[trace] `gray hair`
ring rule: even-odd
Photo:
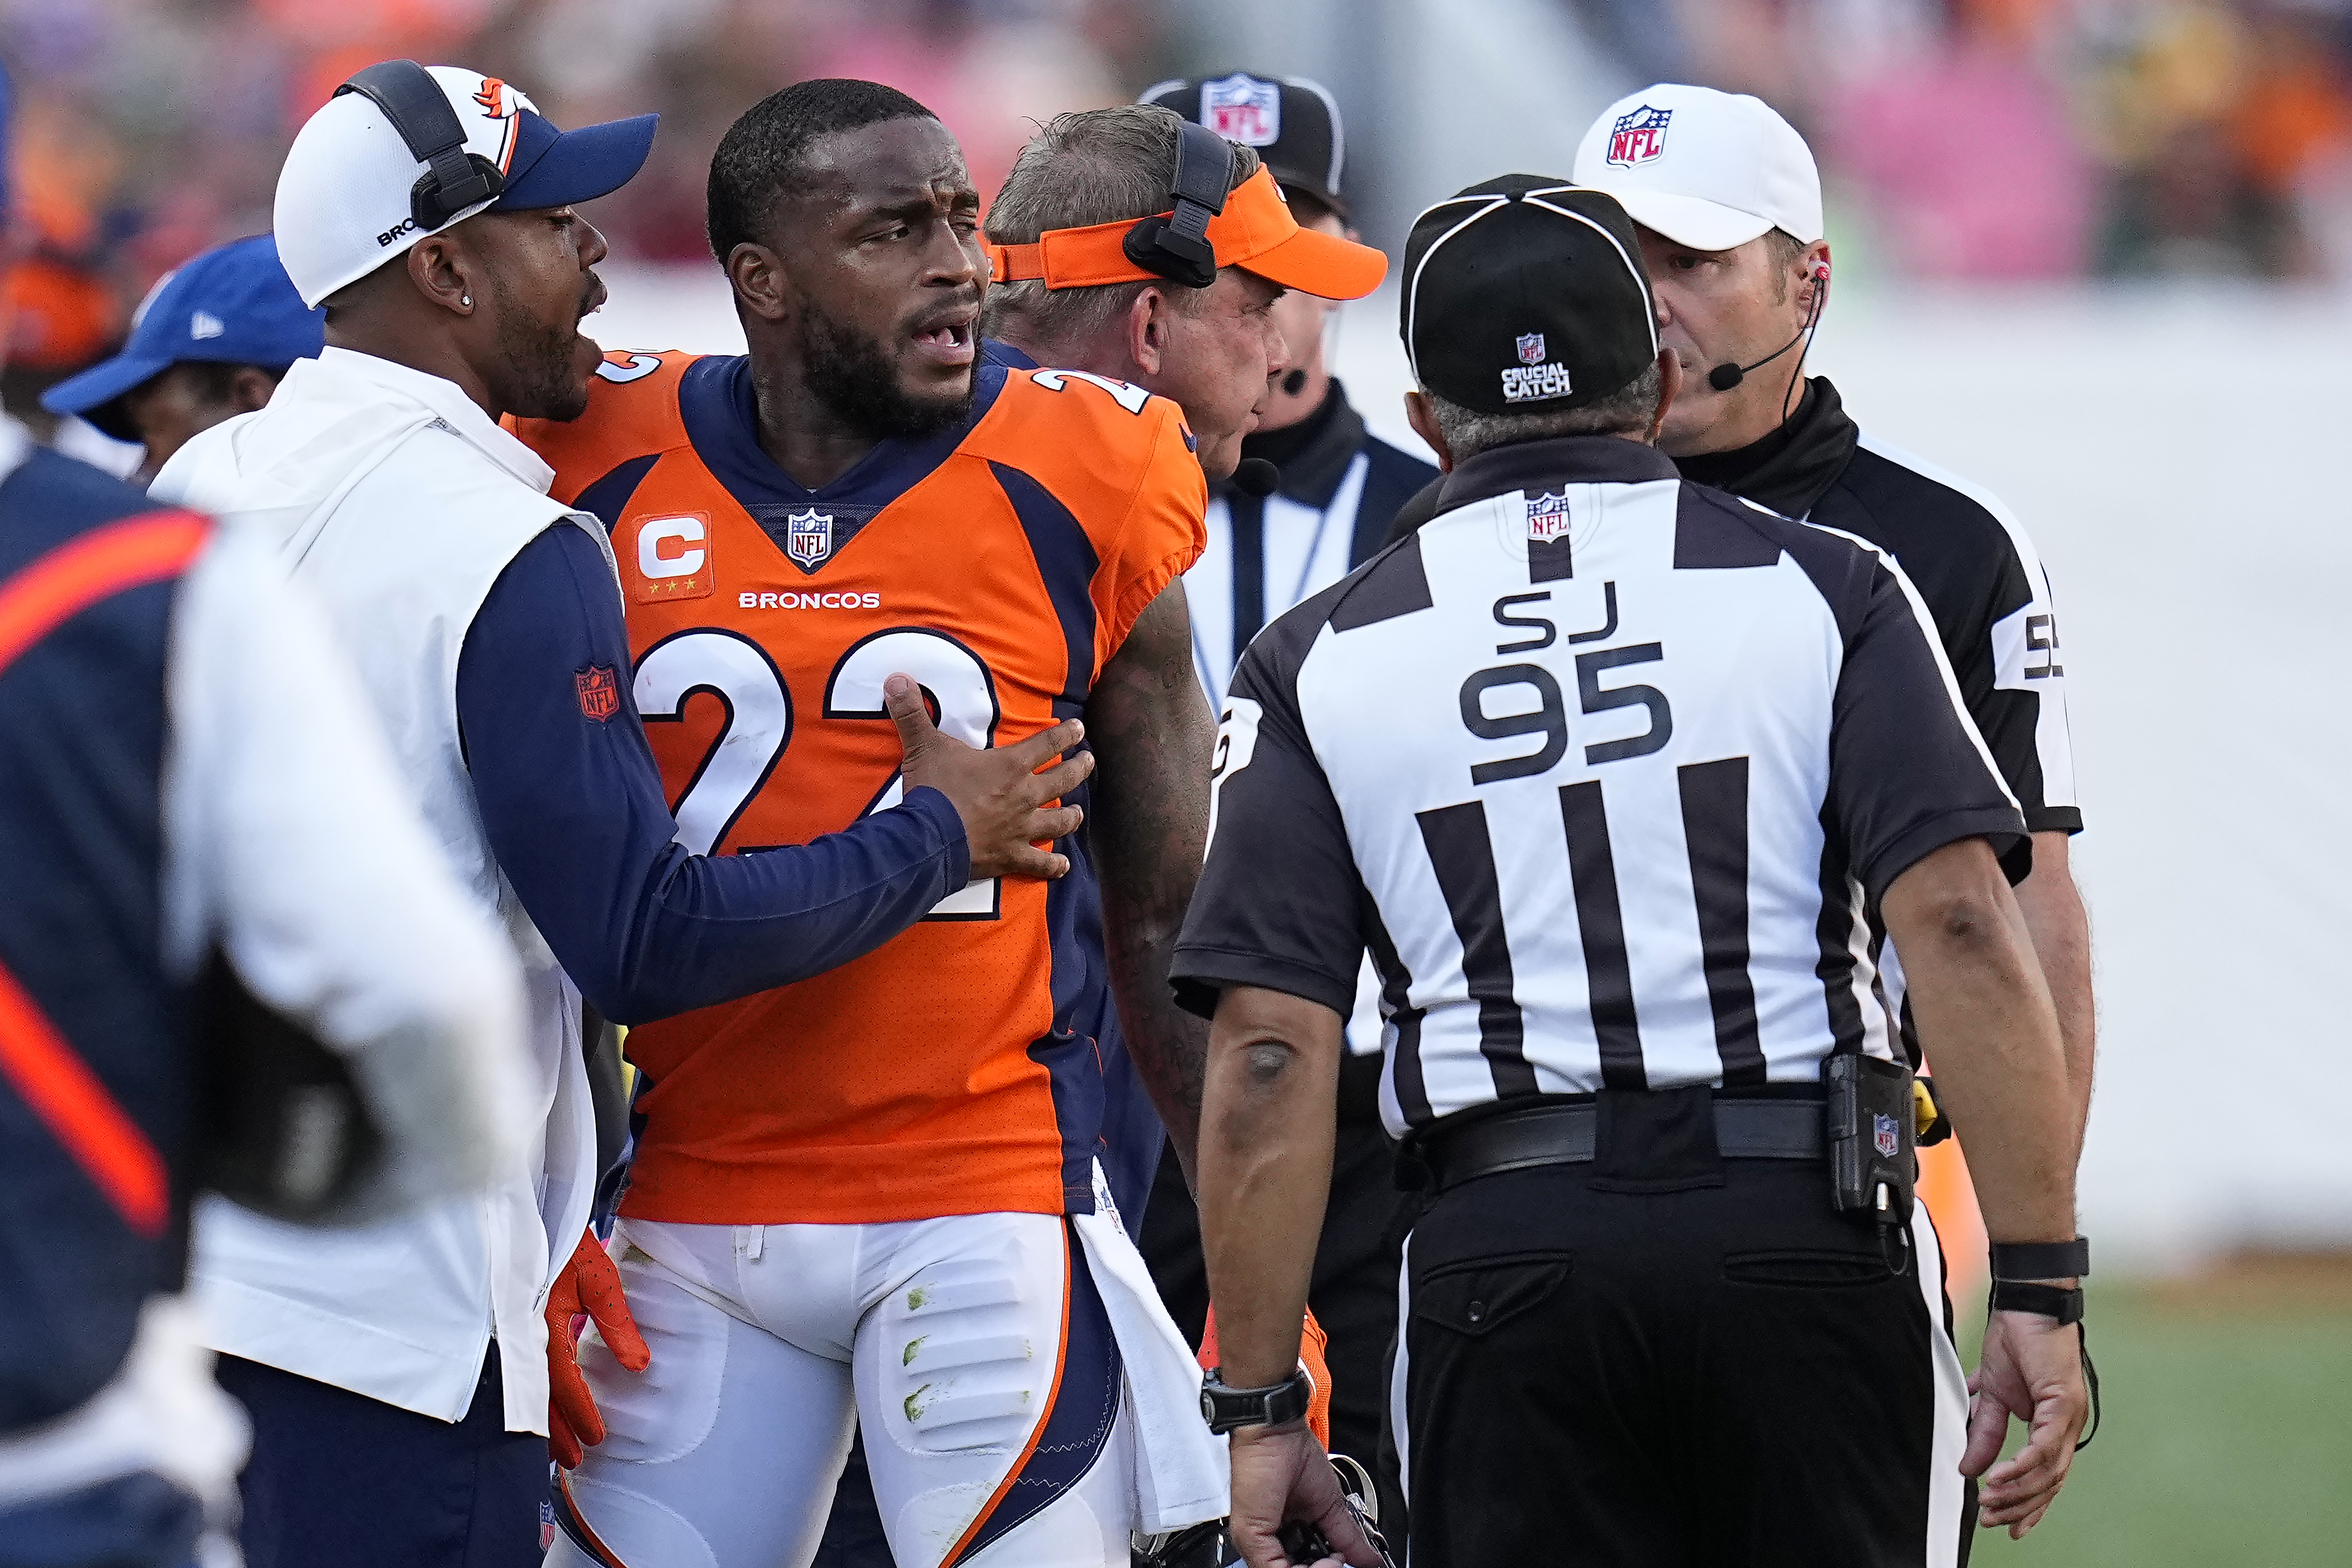
[[[1615,436],[1645,434],[1655,415],[1662,385],[1660,370],[1654,362],[1631,382],[1592,405],[1560,411],[1494,414],[1465,408],[1423,389],[1435,419],[1456,464],[1489,449],[1554,437],[1588,435]]]
[[[1046,231],[1145,217],[1167,210],[1183,120],[1172,110],[1150,105],[1126,105],[1056,115],[1024,148],[985,218],[987,237],[1002,245],[1034,244]],[[1039,347],[1075,345],[1091,339],[1126,314],[1143,289],[1162,286],[1180,309],[1192,309],[1202,291],[1139,281],[1049,291],[1042,279],[992,284],[986,295],[982,327],[988,336],[1012,336]],[[1235,145],[1232,185],[1236,186],[1256,173],[1261,161],[1254,148]]]

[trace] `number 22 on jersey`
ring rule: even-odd
[[[786,680],[757,642],[723,627],[677,632],[649,647],[636,663],[633,696],[647,725],[682,722],[696,694],[716,698],[725,712],[722,725],[671,809],[677,824],[676,840],[698,855],[713,854],[783,758],[800,717]],[[822,720],[889,724],[882,685],[891,673],[906,673],[919,683],[940,730],[975,749],[993,747],[1002,713],[992,676],[980,658],[955,638],[933,629],[908,626],[871,633],[844,650],[824,684]],[[975,880],[937,903],[926,918],[935,920],[993,920],[1001,912],[1001,880]],[[896,806],[904,796],[904,775],[894,770],[881,784],[861,816]],[[740,853],[775,846],[737,846]]]

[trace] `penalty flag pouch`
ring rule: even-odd
[[[1916,1175],[1916,1112],[1912,1070],[1906,1065],[1855,1053],[1840,1053],[1825,1058],[1822,1074],[1825,1089],[1825,1141],[1829,1153],[1833,1208],[1840,1213],[1865,1213],[1885,1226],[1907,1225],[1912,1213]]]

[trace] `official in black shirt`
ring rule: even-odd
[[[1917,595],[1883,551],[1680,479],[1654,444],[1681,384],[1679,356],[1661,344],[1633,226],[1611,196],[1562,181],[1511,174],[1424,212],[1402,268],[1412,421],[1448,471],[1429,524],[1265,628],[1237,669],[1220,737],[1212,842],[1171,971],[1179,1003],[1213,1017],[1197,1170],[1222,1359],[1202,1396],[1213,1426],[1232,1433],[1233,1531],[1252,1568],[1271,1568],[1285,1519],[1311,1521],[1356,1565],[1371,1562],[1294,1410],[1296,1341],[1321,1211],[1342,1022],[1369,949],[1387,1023],[1381,1110],[1429,1194],[1407,1241],[1391,1407],[1414,1568],[1564,1562],[1608,1568],[1963,1563],[1978,1474],[1987,1520],[2030,1529],[2054,1499],[2088,1406],[2077,1331],[2086,1251],[2072,1229],[2076,1137],[2057,1024],[2008,889],[2032,855],[2022,815],[1966,716]],[[1950,1331],[1934,1225],[1910,1199],[1919,1110],[1870,930],[1883,926],[1909,956],[1916,1017],[1968,1148],[1998,1277],[1972,1410]],[[1995,1467],[2010,1414],[2032,1423],[2022,1457]]]

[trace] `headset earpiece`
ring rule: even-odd
[[[439,229],[460,212],[495,198],[503,191],[504,176],[487,158],[465,152],[466,131],[430,73],[415,61],[404,59],[372,65],[336,88],[334,96],[356,92],[378,105],[415,159],[428,166],[412,188],[411,217],[419,229],[427,233]]]
[[[1223,212],[1232,182],[1232,146],[1223,137],[1189,121],[1182,125],[1172,183],[1173,212],[1168,216],[1153,216],[1139,221],[1122,240],[1122,251],[1132,264],[1185,287],[1203,289],[1213,285],[1218,268],[1214,250],[1205,233],[1209,221]]]

